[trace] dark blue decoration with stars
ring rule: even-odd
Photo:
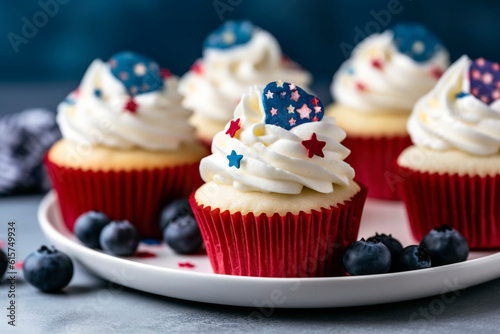
[[[310,122],[320,121],[324,115],[324,107],[321,101],[314,96],[308,94],[302,89],[291,83],[282,82],[278,81],[269,83],[265,88],[262,95],[263,104],[265,111],[265,120],[266,124],[275,125],[289,130],[298,125]]]
[[[478,58],[472,62],[469,69],[470,93],[483,102],[487,104],[490,104],[500,98],[500,63],[490,61],[483,58]]]
[[[394,43],[400,52],[407,55],[417,62],[424,62],[432,58],[436,52],[444,48],[439,38],[422,25],[415,23],[402,23],[394,26],[392,29],[394,35],[393,40]]]
[[[249,21],[227,21],[214,31],[208,35],[204,42],[203,47],[206,48],[212,48],[225,49],[233,46],[247,43],[251,38],[255,28],[253,24]]]
[[[108,62],[110,64],[111,72],[125,87],[127,90],[128,94],[132,96],[140,94],[159,90],[163,88],[163,81],[158,63],[149,58],[133,52],[126,51],[115,54],[111,57]]]

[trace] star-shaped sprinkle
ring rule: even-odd
[[[284,83],[282,82],[284,81],[278,80],[276,82],[277,87],[281,87],[282,88]]]
[[[184,268],[182,267],[189,268],[194,268],[195,266],[195,265],[189,262],[179,262],[178,265],[179,267]]]
[[[431,74],[434,78],[439,79],[442,75],[444,73],[442,69],[436,66],[431,69]]]
[[[133,98],[130,98],[126,103],[124,107],[125,110],[130,112],[134,114],[136,113],[138,108],[138,104],[135,102]]]
[[[361,82],[356,82],[355,85],[356,89],[360,91],[364,91],[366,90],[366,86]]]
[[[319,120],[317,116],[315,115],[312,120],[314,122],[318,122]]]
[[[315,95],[314,97],[310,102],[315,106],[317,106],[319,101]]]
[[[197,61],[190,67],[190,71],[196,73],[198,75],[203,75],[203,68],[202,64],[198,61]]]
[[[280,97],[282,100],[286,99],[286,94],[288,94],[284,91],[280,93]]]
[[[162,79],[166,79],[172,76],[171,72],[169,72],[171,71],[165,68],[161,68],[160,71],[160,75]]]
[[[234,151],[236,150],[232,150],[231,154],[226,156],[229,162],[229,167],[235,166],[238,170],[240,167],[240,162],[243,157],[243,155],[239,155]]]
[[[230,125],[230,126],[226,132],[225,133],[229,135],[232,139],[234,137],[236,132],[241,128],[239,124],[240,122],[240,118],[239,118],[235,120],[231,120]]]
[[[268,98],[266,99],[272,99],[274,94],[275,93],[272,93],[269,89],[268,92],[264,95]]]
[[[296,122],[296,121],[293,117],[288,120],[288,121],[291,127],[292,125],[292,127],[295,126]]]
[[[383,64],[381,60],[379,59],[372,59],[371,62],[372,67],[376,68],[378,70],[383,70]]]
[[[323,151],[322,151],[326,144],[326,142],[317,140],[316,133],[313,133],[310,139],[302,141],[301,143],[307,150],[307,154],[308,158],[312,158],[315,154],[316,155],[323,158],[325,156],[324,155]]]
[[[323,112],[322,108],[320,107],[322,106],[316,106],[314,107],[315,113],[316,114]]]
[[[297,111],[300,115],[301,120],[302,119],[306,118],[310,118],[309,115],[311,111],[311,109],[304,103],[301,108],[297,109]]]
[[[290,99],[295,101],[296,103],[300,97],[300,95],[297,90],[294,90],[293,92],[292,90],[291,97]]]
[[[277,109],[273,107],[270,111],[272,116],[278,115],[277,114],[278,110]]]
[[[287,108],[288,112],[289,113],[293,113],[295,112],[295,108],[290,104]]]
[[[103,97],[102,96],[102,91],[100,89],[96,88],[95,90],[94,88],[94,95],[99,98]]]
[[[296,89],[296,86],[292,83],[289,84],[289,89],[292,91]]]
[[[468,93],[464,92],[460,92],[456,94],[456,98],[461,98],[471,95]]]

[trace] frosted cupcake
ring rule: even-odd
[[[345,246],[356,239],[367,189],[354,181],[354,171],[344,160],[350,151],[339,143],[345,138],[345,132],[335,124],[335,120],[330,117],[323,117],[324,111],[321,101],[293,84],[276,81],[265,86],[253,86],[248,93],[244,94],[234,113],[234,118],[214,137],[211,155],[203,159],[200,165],[201,176],[206,183],[189,198],[200,227],[212,266],[216,273],[249,276],[284,277],[327,276],[343,274],[342,255]]]
[[[398,159],[399,174],[402,178],[401,187],[403,199],[406,205],[413,233],[418,240],[435,226],[446,224],[460,231],[468,241],[471,248],[500,248],[500,211],[498,205],[500,198],[500,64],[480,58],[472,61],[467,56],[463,56],[446,71],[433,90],[418,101],[408,122],[408,129],[414,145],[404,150]]]
[[[177,78],[165,70],[160,69],[156,62],[146,57],[130,52],[122,52],[115,55],[107,62],[97,59],[90,65],[77,90],[71,93],[58,107],[57,120],[64,138],[50,148],[45,160],[53,186],[57,193],[63,217],[70,231],[76,219],[80,214],[89,210],[103,211],[112,219],[127,219],[137,227],[142,237],[161,237],[158,220],[161,208],[172,199],[187,195],[201,182],[197,171],[200,159],[209,152],[195,140],[195,130],[188,122],[191,113],[181,106],[181,97],[177,91]]]
[[[406,129],[406,123],[414,104],[421,96],[430,91],[449,64],[449,55],[437,37],[420,25],[414,24],[400,24],[380,34],[373,34],[360,43],[354,50],[350,58],[344,62],[334,77],[331,87],[331,91],[336,102],[327,110],[327,114],[336,118],[337,124],[347,132],[347,139],[343,144],[354,152],[346,159],[357,172],[357,179],[366,184],[369,189],[369,196],[382,199],[398,199],[396,188],[398,179],[393,169],[394,160],[403,149],[412,143]]]
[[[190,122],[197,128],[197,137],[209,147],[215,134],[223,129],[227,122],[232,119],[234,110],[242,95],[248,91],[248,86],[257,84],[262,85],[278,79],[293,82],[302,87],[307,87],[311,81],[311,75],[284,56],[277,41],[270,33],[255,26],[248,21],[228,21],[209,35],[204,42],[203,49],[203,58],[196,61],[189,72],[181,80],[179,90],[184,96],[183,106],[195,112]]]

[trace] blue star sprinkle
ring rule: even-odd
[[[212,48],[225,49],[233,46],[247,43],[251,38],[255,28],[250,21],[235,21],[229,20],[222,25],[214,31],[208,35],[204,42],[204,48]]]
[[[314,96],[308,94],[302,89],[291,83],[278,81],[269,83],[263,91],[262,98],[266,116],[265,119],[266,124],[275,125],[289,130],[298,125],[310,122],[320,121],[324,115],[324,108],[322,102]]]
[[[400,52],[407,55],[417,62],[424,62],[432,58],[435,54],[435,53],[444,48],[438,37],[421,25],[416,23],[404,23],[395,25],[392,29],[394,35],[393,40],[394,43]]]
[[[103,97],[102,96],[102,92],[101,90],[96,88],[95,90],[94,88],[94,95],[99,98]]]
[[[151,59],[133,52],[125,51],[116,54],[111,57],[108,62],[110,64],[111,72],[125,87],[129,95],[132,96],[140,94],[159,90],[163,88],[163,81],[158,63]]]
[[[468,93],[464,92],[460,92],[456,94],[456,98],[461,98],[471,95]]]
[[[229,167],[235,166],[238,170],[240,167],[240,162],[243,157],[243,155],[238,155],[233,149],[230,155],[227,155],[227,158],[229,162]]]
[[[490,61],[483,58],[478,58],[472,62],[469,69],[470,93],[478,99],[488,105],[499,99],[500,99],[500,64],[495,62]]]

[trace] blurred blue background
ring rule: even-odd
[[[0,4],[1,39],[0,68],[0,113],[2,108],[2,99],[12,99],[19,85],[25,88],[38,82],[45,82],[41,89],[39,83],[36,90],[59,86],[61,91],[54,99],[59,99],[75,85],[94,58],[106,59],[116,51],[130,49],[153,57],[175,74],[182,75],[201,54],[202,41],[208,33],[227,19],[249,19],[276,36],[285,54],[313,73],[315,80],[315,90],[327,103],[330,99],[327,86],[333,74],[345,57],[340,45],[346,49],[365,35],[403,21],[417,21],[423,23],[440,37],[449,49],[453,61],[465,52],[472,57],[482,56],[494,60],[500,60],[500,1],[471,0],[340,0],[336,1],[318,0],[297,1],[283,0],[209,0],[205,1],[99,0],[51,0],[29,1],[3,0]],[[55,101],[42,99],[39,103],[46,107],[54,107]],[[30,106],[29,97],[24,97],[20,103],[23,107]],[[41,26],[31,30],[25,27],[27,22]],[[60,82],[69,82],[65,88]]]

